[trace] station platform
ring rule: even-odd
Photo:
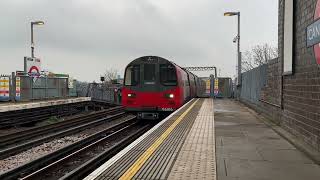
[[[215,140],[214,135],[214,118],[213,99],[205,98],[200,99],[193,99],[151,129],[89,175],[85,178],[86,180],[99,179],[181,179],[185,180],[190,179],[210,179],[215,180],[216,178]]]
[[[46,107],[50,106],[67,104],[76,103],[82,102],[91,101],[91,97],[78,97],[76,98],[57,99],[51,100],[43,100],[28,102],[12,102],[0,103],[0,112],[5,112],[12,111],[29,109],[42,107]]]
[[[320,180],[320,166],[299,149],[288,141],[283,134],[273,130],[281,128],[275,124],[270,124],[269,121],[249,108],[237,101],[228,99],[214,99],[216,149],[217,171],[217,179],[220,180]],[[295,140],[290,138],[290,141]]]

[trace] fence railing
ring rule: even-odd
[[[21,75],[17,76],[13,74],[11,75],[0,75],[0,101],[28,101],[50,99],[57,98],[61,98],[72,97],[77,96],[76,92],[75,87],[69,87],[69,77],[51,77],[45,76],[36,78],[30,77],[27,75]]]
[[[264,87],[265,87],[267,79],[267,64],[266,64],[255,68],[249,71],[242,73],[242,82],[241,86],[240,99],[251,102],[251,103],[258,104],[260,99],[261,99],[261,92]]]
[[[95,100],[108,102],[114,104],[121,104],[121,89],[122,85],[118,84],[110,84],[110,85],[98,83],[85,83],[77,82],[76,87],[77,95],[80,96],[86,96],[91,97],[92,100]]]

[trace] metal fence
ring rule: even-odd
[[[77,96],[84,96],[91,97],[92,100],[103,101],[108,102],[114,104],[121,104],[121,89],[122,85],[118,84],[110,84],[110,85],[98,83],[91,83],[77,82],[76,85]]]
[[[267,65],[263,65],[249,71],[242,73],[242,85],[241,89],[240,98],[242,100],[248,101],[255,104],[258,104],[261,97],[261,91],[263,87],[265,87],[267,79]]]
[[[227,78],[220,77],[216,78],[215,77],[214,89],[218,92],[215,92],[215,97],[222,98],[229,98],[233,97],[233,83],[231,78]]]
[[[21,75],[15,76],[15,72],[11,75],[0,75],[0,101],[26,101],[41,100],[58,98],[75,97],[90,97],[94,100],[100,101],[104,101],[115,104],[121,104],[121,84],[111,84],[110,85],[98,83],[89,83],[72,80],[71,79],[69,83],[69,78],[65,76],[61,77],[49,77],[47,76],[36,78],[29,77],[28,75]],[[71,81],[73,82],[73,87],[69,86]]]
[[[28,76],[20,76],[20,100],[22,101],[37,100],[45,99],[60,98],[69,97],[68,90],[68,78],[45,77],[35,78],[35,79]]]
[[[65,76],[66,77],[51,77],[45,76],[37,78],[33,78],[26,75],[20,75],[16,76],[13,72],[12,75],[5,75],[7,76],[1,75],[0,78],[0,101],[24,101],[41,100],[59,98],[73,97],[77,96],[76,87],[71,87],[70,85],[69,78]]]

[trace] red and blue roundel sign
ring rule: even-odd
[[[29,72],[28,72],[30,76],[35,77],[39,77],[40,75],[40,74],[39,70],[37,66],[32,66],[29,70]]]
[[[316,60],[318,65],[320,65],[320,43],[316,44],[314,46],[314,51]],[[320,17],[320,0],[318,0],[317,3],[315,12],[314,16],[314,20],[318,20]]]

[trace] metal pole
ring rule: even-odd
[[[33,24],[31,21],[31,57],[34,58],[34,46],[33,33]]]
[[[242,69],[241,60],[240,45],[240,12],[238,12],[238,37],[237,37],[238,39],[237,44],[238,42],[237,46],[238,62],[238,83],[240,86],[241,82],[241,67]]]

